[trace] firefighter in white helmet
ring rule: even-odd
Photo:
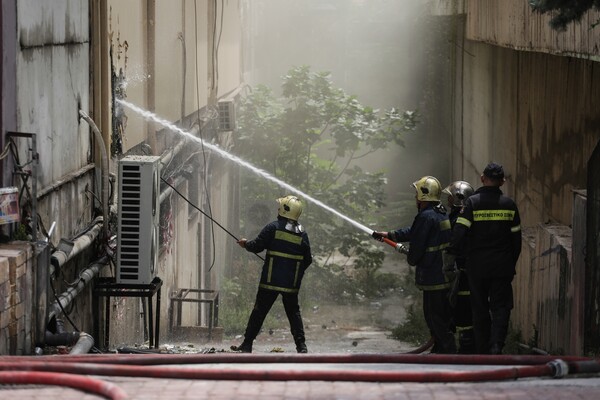
[[[238,346],[232,346],[232,350],[251,353],[254,339],[258,334],[267,315],[277,297],[281,295],[285,311],[287,316],[298,353],[307,353],[303,324],[298,299],[298,295],[302,279],[305,271],[312,262],[311,250],[308,235],[298,221],[303,209],[302,202],[296,196],[288,195],[277,200],[278,206],[278,215],[277,220],[266,225],[254,240],[240,239],[237,243],[251,253],[259,253],[266,249],[266,255],[262,270],[259,286],[254,307],[248,322],[243,343]]]
[[[441,188],[440,182],[434,176],[425,176],[411,184],[416,192],[416,203],[418,212],[411,226],[385,232],[374,232],[373,237],[380,241],[384,236],[395,242],[409,242],[407,258],[408,265],[415,266],[415,279],[416,285],[423,293],[423,313],[431,334],[435,342],[431,352],[440,353],[456,353],[454,334],[451,330],[451,309],[448,298],[448,291],[451,284],[446,278],[442,270],[442,250],[449,244],[451,231],[450,221],[446,215],[444,207],[440,204]]]
[[[465,257],[459,254],[455,259],[454,264],[444,266],[444,271],[448,278],[454,282],[449,294],[449,299],[453,309],[454,326],[458,335],[458,353],[465,354],[472,354],[476,352],[474,337],[471,306],[470,301],[470,291],[465,268]],[[465,204],[466,199],[474,193],[474,189],[467,181],[453,181],[441,192],[447,195],[447,204],[450,210],[449,218],[453,228]]]

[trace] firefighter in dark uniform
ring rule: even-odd
[[[303,323],[299,306],[298,295],[302,279],[306,270],[312,262],[311,250],[308,236],[299,223],[298,219],[303,209],[301,201],[295,196],[289,196],[277,199],[279,205],[277,220],[266,225],[254,240],[240,239],[237,243],[251,253],[259,253],[266,249],[266,255],[262,270],[254,307],[248,322],[243,343],[238,346],[232,346],[232,350],[251,353],[254,340],[257,336],[267,315],[278,296],[281,295],[284,307],[290,326],[291,333],[294,339],[298,353],[307,353]]]
[[[451,244],[444,255],[444,268],[454,263],[453,258],[460,254],[460,250],[463,246],[466,259],[466,269],[470,288],[476,348],[479,354],[501,354],[505,343],[513,301],[512,281],[516,272],[516,264],[520,254],[522,240],[519,211],[514,201],[503,194],[500,188],[505,182],[503,166],[496,163],[491,163],[486,166],[480,179],[483,185],[473,195],[468,198],[453,230]]]
[[[402,251],[402,247],[398,250],[407,254],[408,265],[415,266],[415,279],[416,285],[423,293],[423,312],[428,327],[435,342],[431,352],[440,353],[456,353],[456,342],[451,328],[452,314],[448,298],[448,290],[451,284],[446,278],[442,270],[442,250],[449,245],[451,230],[451,225],[444,208],[440,203],[441,186],[438,180],[431,176],[426,176],[412,184],[416,192],[416,201],[418,212],[411,226],[393,231],[383,232],[374,232],[373,237],[378,240],[386,237],[396,242],[409,242],[409,249]]]
[[[451,306],[453,307],[453,318],[454,326],[458,335],[458,353],[463,354],[471,354],[475,353],[475,347],[469,286],[465,268],[465,260],[464,256],[459,254],[456,258],[455,264],[451,266],[451,270],[444,270],[449,280],[454,280],[449,296]],[[468,182],[462,181],[454,181],[441,192],[448,195],[447,202],[450,211],[449,216],[452,227],[454,227],[460,212],[464,206],[466,199],[474,193],[474,190]]]

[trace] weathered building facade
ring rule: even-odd
[[[236,169],[202,147],[201,139],[225,148],[231,144],[232,128],[219,128],[219,100],[234,101],[242,82],[240,7],[238,1],[163,1],[59,0],[47,1],[14,0],[2,2],[1,70],[2,78],[1,145],[9,152],[2,160],[2,186],[19,188],[23,224],[7,224],[2,227],[7,239],[21,238],[25,241],[0,245],[0,338],[0,354],[31,354],[36,346],[44,346],[47,328],[54,335],[56,319],[69,319],[66,329],[98,334],[96,345],[105,337],[103,311],[93,306],[98,299],[93,287],[97,277],[114,278],[116,246],[118,163],[126,154],[160,156],[162,176],[178,193],[165,183],[161,184],[160,237],[156,273],[162,282],[160,314],[161,337],[167,337],[170,308],[169,295],[180,288],[218,290],[220,270],[228,261],[232,242],[220,232],[213,232],[212,222],[191,205],[207,211],[217,221],[234,224],[230,210],[235,207]],[[139,298],[111,297],[110,347],[147,340],[146,310]],[[125,107],[119,99],[151,112],[191,134],[194,139],[183,137]],[[207,324],[206,306],[192,305],[183,309],[182,326]]]
[[[600,166],[592,156],[600,141],[600,57],[600,30],[590,28],[600,16],[597,12],[589,11],[579,23],[573,23],[563,32],[554,31],[549,24],[550,16],[533,13],[527,1],[517,0],[500,1],[482,0],[478,1],[434,1],[434,12],[451,21],[454,38],[449,50],[451,85],[446,102],[453,109],[447,122],[452,138],[451,172],[454,179],[464,179],[477,185],[482,168],[490,161],[502,162],[508,175],[503,190],[515,199],[520,209],[525,241],[513,286],[516,300],[512,318],[512,325],[523,334],[523,339],[552,352],[575,354],[598,350],[599,309],[598,304],[598,209],[596,197],[585,197],[598,192],[598,178],[589,178]]]

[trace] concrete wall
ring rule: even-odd
[[[584,271],[581,221],[584,205],[575,206],[573,191],[586,188],[588,161],[600,138],[600,89],[598,55],[598,35],[586,27],[597,18],[597,13],[589,13],[580,24],[575,24],[559,35],[548,26],[549,17],[531,13],[527,2],[514,0],[499,2],[484,0],[465,2],[465,16],[456,17],[456,45],[453,106],[454,111],[453,122],[451,171],[455,179],[464,179],[478,185],[482,168],[490,161],[498,161],[506,167],[507,181],[503,191],[515,199],[520,209],[525,238],[515,280],[515,307],[512,318],[513,326],[522,332],[526,341],[536,337],[539,345],[550,351],[580,354],[583,350],[582,278]],[[572,234],[571,224],[578,226],[576,234]]]
[[[36,149],[34,154],[32,138],[15,137],[18,159],[11,155],[3,160],[4,171],[2,186],[17,186],[21,191],[21,208],[30,214],[22,214],[22,223],[28,223],[32,210],[32,197],[36,195],[40,228],[37,232],[37,239],[56,222],[50,241],[57,245],[60,238],[71,238],[87,226],[91,221],[95,193],[99,194],[94,177],[93,138],[90,133],[90,128],[79,116],[79,110],[88,111],[90,83],[89,51],[90,47],[88,2],[79,0],[56,0],[44,2],[23,0],[3,3],[3,20],[10,19],[11,24],[4,24],[2,37],[3,75],[2,95],[3,101],[3,129],[35,135]],[[43,318],[46,301],[37,300],[33,285],[35,269],[31,244],[1,244],[0,253],[9,259],[1,266],[2,304],[2,340],[0,351],[4,354],[31,354],[34,345],[32,319],[35,314]],[[71,314],[79,327],[87,330],[91,319]],[[89,255],[70,266],[77,278],[80,265],[87,265],[91,260]],[[36,172],[26,179],[27,190],[23,181],[16,172],[31,173],[36,166]],[[65,286],[62,280],[54,280],[55,288],[59,295]],[[82,292],[82,298],[90,298],[90,289]]]
[[[195,124],[201,126],[199,137],[219,144],[225,151],[231,146],[230,133],[216,133],[216,112],[210,96],[222,97],[241,86],[241,30],[239,1],[218,2],[215,10],[212,2],[176,1],[148,1],[144,0],[123,2],[114,0],[109,3],[111,11],[113,63],[123,69],[127,82],[127,100],[145,109],[152,109],[160,118],[178,123],[190,132]],[[159,256],[158,275],[163,281],[161,309],[161,338],[168,339],[170,307],[169,295],[181,288],[218,290],[220,277],[230,257],[231,239],[216,226],[213,236],[211,223],[177,194],[173,192],[161,206],[161,233],[165,239]],[[192,203],[213,216],[221,224],[228,226],[229,219],[238,219],[231,212],[231,193],[235,193],[234,181],[229,172],[232,166],[209,152],[203,154],[202,145],[188,139],[183,151],[163,167],[163,178],[170,180],[174,165],[191,166],[193,170],[188,178],[177,184],[176,189]],[[147,122],[130,110],[126,110],[127,118],[125,152],[135,150],[143,140],[152,145],[152,132],[159,131],[153,153],[161,154],[182,139],[180,135]],[[143,341],[139,302],[135,299],[119,299],[110,334],[111,346]],[[182,315],[182,326],[191,326],[207,322],[205,313],[199,318],[197,305],[184,304]],[[154,77],[149,77],[151,59],[148,48],[152,41],[144,17],[155,14],[154,26]],[[121,48],[123,52],[119,60],[114,55]],[[200,109],[199,118],[195,112]],[[150,9],[154,5],[154,14]]]
[[[187,118],[184,124],[191,125],[190,115],[199,109],[207,110],[200,116],[200,124],[215,133],[216,110],[208,102],[230,92],[241,85],[240,32],[239,1],[213,2],[140,0],[136,1],[58,0],[40,2],[32,0],[2,2],[2,129],[36,134],[39,165],[37,181],[37,208],[44,230],[57,223],[51,241],[57,246],[60,238],[71,239],[87,226],[95,215],[101,191],[100,180],[100,147],[91,133],[90,126],[78,116],[81,109],[96,120],[107,144],[111,135],[111,64],[118,75],[122,71],[127,80],[126,99],[143,108],[151,108],[162,118],[176,122]],[[201,278],[213,258],[212,245],[220,249],[222,244],[200,234],[207,224],[183,199],[174,194],[169,201],[173,237],[170,248],[161,252],[159,274],[164,280],[161,314],[162,333],[167,332],[168,296],[174,288],[216,285],[226,255],[222,252],[214,261],[215,268],[204,283]],[[21,273],[2,260],[0,287],[4,287],[1,306],[2,352],[20,353],[32,351],[31,327],[22,321],[31,311],[31,305],[18,304],[20,298],[32,301],[32,287],[25,282],[31,278],[29,271]],[[139,298],[115,298],[113,302],[111,338],[115,344],[141,343],[144,339]],[[164,133],[165,140],[157,144],[154,134],[160,127],[148,123],[130,111],[125,122],[124,151],[138,148],[142,142],[149,142],[156,155],[173,146],[172,133]],[[218,192],[233,193],[226,167],[218,186],[213,187],[206,171],[194,171],[194,178],[178,187],[194,204],[202,204],[208,187],[210,202],[228,197]],[[75,300],[70,316],[81,331],[92,332],[92,291],[87,287]],[[55,289],[60,294],[96,256],[93,251],[86,251],[62,269],[64,280],[55,280]],[[17,139],[19,164],[25,164],[26,171],[31,169],[31,140]],[[19,180],[13,181],[11,160],[7,159],[3,173],[3,186],[20,185]],[[187,146],[182,154],[202,157],[201,149]],[[197,322],[197,313],[190,311],[184,321],[193,325]],[[220,203],[212,203],[213,212],[226,214]],[[114,173],[117,159],[109,162]],[[202,190],[188,190],[189,183]],[[102,274],[111,275],[108,269]]]
[[[460,105],[461,115],[456,118],[453,150],[461,157],[455,157],[452,168],[456,176],[478,184],[481,171],[487,162],[494,160],[504,164],[507,174],[507,184],[502,188],[518,202],[524,226],[550,221],[570,225],[572,208],[571,190],[585,188],[587,160],[600,137],[600,117],[597,113],[600,102],[599,64],[588,60],[517,51],[466,40],[463,69],[458,71],[459,83],[456,100]]]
[[[168,1],[156,1],[138,0],[125,2],[113,0],[108,2],[110,23],[109,28],[114,65],[119,69],[123,69],[127,82],[127,100],[145,109],[151,108],[157,115],[169,121],[177,121],[207,105],[213,81],[212,77],[214,68],[216,96],[221,97],[238,87],[241,82],[241,28],[238,1],[220,2],[216,10],[217,30],[214,43],[212,37],[215,26],[209,2],[188,0]],[[128,150],[147,139],[147,127],[145,121],[128,110],[128,114],[124,151]],[[154,5],[155,21],[149,22],[150,27],[144,22]],[[153,64],[150,58],[148,47],[152,47],[155,55]],[[148,34],[150,28],[154,29],[154,44]],[[154,152],[160,152],[163,148],[156,148]]]
[[[16,85],[17,131],[36,134],[39,157],[38,178],[37,186],[40,192],[60,181],[65,181],[68,175],[86,166],[91,161],[92,141],[89,126],[79,118],[79,109],[87,111],[89,106],[89,27],[87,2],[76,0],[57,0],[41,3],[31,0],[17,1]],[[74,187],[55,187],[56,195],[40,199],[39,210],[43,224],[48,229],[53,221],[57,222],[56,237],[73,235],[88,221],[92,205],[86,186],[93,191],[94,186],[89,174],[83,177],[84,181]],[[30,142],[25,139],[18,139],[20,163],[31,159]],[[71,205],[67,208],[63,207],[66,201]]]

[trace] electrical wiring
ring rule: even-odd
[[[181,193],[173,186],[163,178],[161,176],[161,180],[171,188],[176,193],[189,204],[198,211],[208,218],[215,224],[237,241],[240,239],[226,228],[216,221],[210,216],[194,204]],[[258,254],[254,253],[258,258],[264,261],[264,258]]]
[[[196,97],[198,113],[197,116],[198,118],[199,134],[201,142],[204,166],[204,171],[208,171],[206,152],[204,146],[204,138],[202,137],[203,131],[202,126],[200,123],[200,116],[199,112],[200,108],[199,87],[198,55],[198,33],[197,10],[197,0],[194,0],[194,16],[195,38],[195,50],[196,54],[195,61],[196,89]],[[203,180],[208,210],[210,222],[215,222],[212,218],[212,210],[208,187],[206,172],[203,176]],[[215,235],[214,224],[211,223],[212,246],[212,250],[211,254],[212,258],[208,271],[210,272],[214,267],[216,260],[215,253],[216,255]],[[213,57],[213,70],[211,75],[212,81],[211,91],[215,89],[215,70],[214,55]],[[214,54],[214,37],[216,30],[216,16],[215,14],[213,33],[213,56]],[[215,6],[215,13],[216,11],[216,4]],[[203,214],[208,217],[208,215]]]

